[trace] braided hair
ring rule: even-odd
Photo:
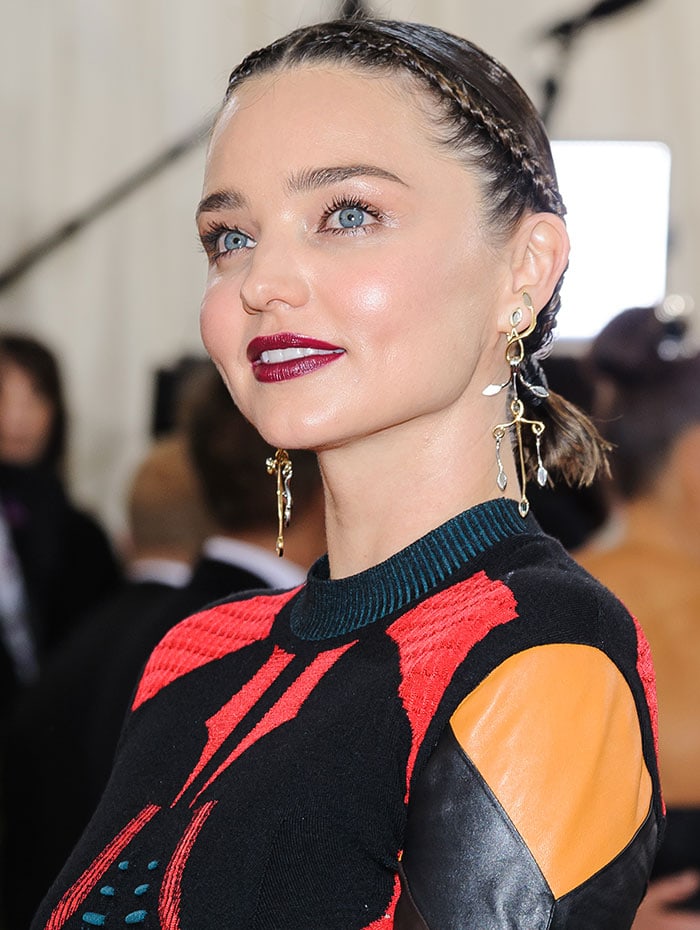
[[[230,75],[223,106],[247,79],[298,65],[324,63],[408,76],[429,95],[436,107],[430,114],[435,133],[435,142],[463,160],[483,184],[486,218],[494,232],[507,239],[525,214],[544,211],[562,217],[567,213],[558,188],[551,150],[544,126],[531,100],[510,73],[500,63],[467,40],[424,24],[362,18],[354,20],[338,20],[301,28],[263,48],[250,53]],[[605,461],[606,446],[589,420],[571,404],[551,392],[546,400],[534,396],[528,400],[538,406],[537,417],[549,426],[545,460],[548,469],[558,470],[569,483],[589,484]],[[545,379],[538,361],[550,348],[559,305],[562,275],[545,307],[538,313],[536,329],[526,340],[528,378],[540,383]]]

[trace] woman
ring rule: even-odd
[[[359,20],[310,26],[252,55],[235,70],[211,139],[198,222],[211,267],[201,314],[204,341],[240,409],[278,451],[268,464],[278,483],[281,551],[290,502],[287,446],[317,451],[325,487],[328,551],[299,590],[238,598],[184,621],[154,652],[136,692],[109,788],[87,832],[43,906],[34,926],[54,928],[122,919],[155,927],[350,928],[629,927],[646,882],[661,817],[653,745],[651,668],[645,646],[625,610],[542,535],[528,514],[526,471],[544,481],[557,459],[572,480],[591,477],[602,459],[598,441],[561,401],[546,394],[531,353],[549,341],[568,244],[548,144],[534,109],[510,75],[476,47],[428,26]]]
[[[589,357],[598,385],[597,411],[608,438],[614,443],[613,486],[616,516],[614,529],[576,554],[579,562],[623,599],[641,623],[652,647],[658,678],[660,721],[660,766],[668,812],[667,826],[652,883],[634,928],[664,930],[700,928],[700,747],[698,658],[700,650],[700,353],[690,343],[683,318],[664,318],[664,307],[628,309],[611,321],[594,342]]]
[[[120,573],[108,539],[94,519],[75,507],[65,494],[62,478],[67,419],[59,366],[52,352],[36,338],[18,333],[0,333],[0,505],[10,540],[17,557],[16,567],[24,590],[22,614],[29,628],[20,645],[16,636],[9,639],[15,645],[14,660],[19,680],[25,683],[36,676],[37,662],[60,642],[81,612],[96,604],[120,583]]]

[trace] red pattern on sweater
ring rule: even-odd
[[[650,645],[636,617],[632,617],[636,629],[638,658],[637,663],[637,670],[643,686],[649,711],[650,719],[654,740],[656,758],[658,759],[658,705],[656,689],[656,679]],[[665,801],[662,794],[661,800],[662,810],[666,812]]]
[[[190,823],[178,844],[166,870],[159,898],[159,916],[162,930],[180,930],[180,910],[182,895],[181,885],[185,867],[196,839],[217,802],[211,801],[206,803],[196,811]]]
[[[517,617],[516,602],[512,591],[503,582],[490,580],[484,572],[480,573],[437,594],[401,616],[387,631],[399,648],[402,682],[398,690],[412,728],[412,746],[407,766],[406,801],[409,795],[411,778],[418,752],[437,707],[456,670],[471,650],[490,630]],[[455,615],[461,615],[460,624],[455,624]]]
[[[356,643],[352,642],[335,649],[318,655],[290,686],[253,729],[241,741],[200,790],[192,803],[238,758],[261,738],[283,724],[295,718],[300,709],[320,680],[345,652]]]
[[[178,678],[210,662],[267,637],[270,631],[277,613],[297,592],[299,588],[277,595],[263,595],[246,600],[246,610],[241,612],[239,603],[235,601],[196,614],[177,624],[163,639],[152,655],[145,669],[132,705],[132,712]],[[236,618],[232,623],[228,622],[230,617]]]
[[[171,806],[175,805],[228,737],[292,660],[293,656],[276,646],[270,658],[249,681],[224,704],[206,723],[208,734],[207,742],[202,751],[201,757],[173,802]]]
[[[60,930],[85,900],[94,887],[133,839],[161,808],[156,805],[148,805],[123,828],[70,888],[65,893],[52,913],[45,930]]]

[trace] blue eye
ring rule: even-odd
[[[222,232],[217,239],[216,248],[217,254],[224,254],[228,252],[236,251],[249,248],[255,245],[255,241],[251,237],[239,230],[234,229]]]
[[[321,221],[321,228],[335,233],[368,231],[373,226],[380,222],[380,213],[368,205],[359,201],[343,198],[338,198],[326,208]]]
[[[341,227],[346,228],[354,228],[361,227],[366,222],[367,216],[366,211],[357,206],[343,208],[338,211],[338,222]]]

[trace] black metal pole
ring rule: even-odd
[[[90,204],[18,254],[0,274],[0,291],[8,287],[24,275],[32,268],[90,224],[162,172],[170,165],[177,161],[193,148],[202,143],[207,136],[211,126],[211,120],[208,119],[132,174],[100,196]]]

